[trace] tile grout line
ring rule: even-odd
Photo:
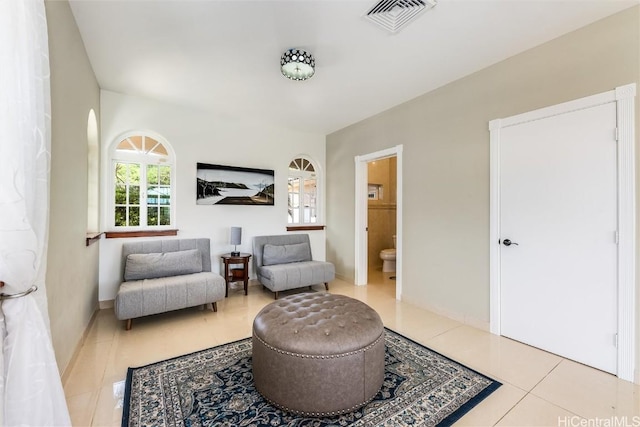
[[[513,406],[496,421],[493,425],[494,426],[498,425],[502,419],[503,419],[518,405],[531,393],[527,392],[513,405]]]
[[[553,372],[557,369],[557,368],[565,359],[561,357],[560,356],[560,360],[554,365],[550,371],[546,374],[536,383],[533,386],[528,392],[529,394]],[[538,397],[540,396],[538,396],[534,394],[534,396]]]
[[[568,360],[565,358],[561,358],[559,362],[536,384],[534,386],[529,393],[533,396],[546,402],[552,405],[562,409],[584,420],[586,417],[575,412],[569,409],[559,405],[559,404],[551,401],[546,398],[533,393],[534,389],[552,373],[557,369],[562,362]]]

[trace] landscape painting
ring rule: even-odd
[[[274,205],[274,170],[268,170],[201,163],[197,163],[197,205]]]

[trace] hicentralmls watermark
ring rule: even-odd
[[[582,418],[578,416],[565,416],[563,417],[558,417],[558,427],[640,427],[640,416],[614,416],[606,418]]]

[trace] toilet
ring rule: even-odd
[[[394,248],[390,249],[383,249],[380,253],[379,258],[383,260],[383,264],[382,271],[385,272],[396,272],[396,235],[393,235],[393,244]]]

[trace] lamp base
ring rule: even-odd
[[[240,256],[240,252],[234,251],[233,251],[229,254],[232,256]]]

